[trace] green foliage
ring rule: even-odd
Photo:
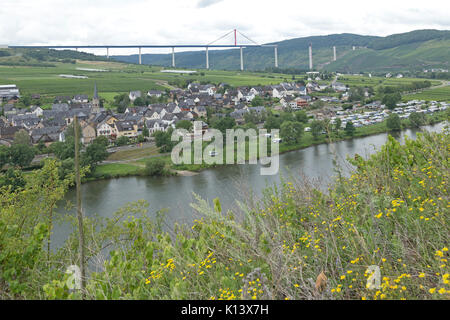
[[[311,134],[312,134],[314,139],[316,140],[321,135],[323,130],[324,130],[324,125],[323,121],[315,120],[311,122],[310,126],[311,130]]]
[[[165,162],[163,159],[159,158],[152,158],[148,160],[147,160],[145,164],[145,174],[149,176],[160,176],[165,174]]]
[[[9,149],[7,146],[1,145],[0,146],[0,170],[2,169],[4,165],[6,165],[9,161]]]
[[[284,122],[283,122],[281,126],[280,133],[281,138],[289,144],[295,143],[299,142],[302,136],[303,132],[303,127],[301,123],[300,122],[286,121]]]
[[[418,134],[416,141],[407,138],[403,146],[391,137],[381,150],[366,160],[357,155],[349,161],[357,168],[347,177],[340,174],[325,192],[312,188],[310,183],[293,178],[263,190],[262,199],[252,198],[225,212],[219,199],[213,199],[213,205],[199,198],[192,206],[198,216],[192,225],[176,225],[171,233],[163,230],[164,212],[148,213],[148,204],[144,201],[129,204],[110,217],[85,217],[87,263],[94,265],[100,253],[108,254],[108,259],[89,272],[85,295],[87,299],[312,299],[447,299],[449,266],[447,259],[450,233],[447,216],[449,171],[448,147],[450,143],[448,133],[432,134]],[[23,190],[13,191],[4,188],[0,194],[0,268],[1,299],[77,299],[80,293],[70,293],[67,286],[67,276],[63,271],[68,264],[77,264],[77,219],[71,215],[66,218],[75,228],[63,247],[54,254],[44,248],[51,229],[51,213],[56,202],[62,199],[69,183],[58,180],[58,163],[50,161],[29,180]],[[381,266],[382,284],[379,290],[368,289],[365,271],[369,265]],[[315,281],[322,270],[328,280],[321,290],[316,290]]]
[[[45,239],[49,240],[52,223],[52,212],[56,206],[56,203],[62,199],[71,181],[59,179],[57,162],[53,160],[48,160],[42,169],[36,171],[26,179],[26,184],[22,187],[14,190],[8,187],[1,187],[0,198],[0,282],[1,286],[0,299],[30,299],[42,297],[42,286],[52,278],[57,276],[56,266],[50,267],[49,251],[44,249]]]
[[[4,173],[0,173],[0,188],[2,187],[11,188],[12,191],[14,191],[24,187],[26,182],[24,178],[24,176],[21,170],[16,170],[12,168],[10,168]]]
[[[272,115],[269,115],[266,120],[264,124],[264,128],[267,130],[278,129],[280,129],[281,123],[281,119]]]
[[[118,146],[122,146],[126,145],[130,143],[130,141],[129,137],[126,136],[122,136],[118,138],[115,143]]]
[[[100,136],[92,141],[92,143],[87,146],[85,152],[81,154],[81,166],[85,167],[89,166],[92,173],[97,164],[101,162],[107,158],[109,154],[106,149],[108,144],[108,141],[106,137]]]
[[[263,106],[264,104],[264,100],[263,98],[259,96],[255,96],[253,100],[251,102],[251,106],[255,107],[258,106]]]
[[[232,129],[236,125],[236,121],[233,118],[229,117],[225,117],[221,118],[214,118],[211,122],[211,127],[220,130],[225,136],[227,128],[228,129]]]
[[[14,134],[14,138],[13,143],[16,144],[31,145],[31,139],[27,131],[22,129],[21,129]]]
[[[401,94],[397,92],[396,93],[386,94],[383,96],[382,103],[386,105],[389,109],[393,110],[396,106],[396,104],[400,102],[401,100]]]
[[[190,131],[192,130],[193,125],[192,121],[186,120],[181,120],[176,123],[176,128],[179,129],[184,129]]]
[[[58,159],[63,160],[71,158],[73,159],[75,155],[75,140],[73,136],[74,135],[66,135],[65,141],[64,142],[60,142],[60,141],[52,143],[49,148],[51,152],[55,154],[55,155]],[[80,143],[80,150],[81,148],[81,141]]]
[[[308,121],[308,118],[307,113],[303,110],[299,110],[294,113],[295,120],[298,122],[305,123],[305,125]]]
[[[17,166],[23,168],[29,166],[34,158],[35,154],[35,149],[31,146],[23,144],[14,144],[10,147],[9,151],[10,155],[10,159],[9,161],[12,165]]]
[[[157,147],[159,147],[160,154],[161,153],[166,153],[172,151],[172,148],[175,146],[176,142],[172,142],[171,138],[173,130],[174,129],[170,128],[166,131],[156,131],[153,135],[155,138],[155,143]]]
[[[398,115],[394,113],[391,113],[387,119],[386,122],[386,126],[388,130],[393,131],[397,131],[401,130],[402,126],[401,125],[401,121]]]
[[[409,120],[414,127],[419,127],[425,124],[426,122],[426,118],[424,114],[423,113],[413,112],[412,112],[409,117]]]
[[[345,129],[345,134],[348,136],[352,137],[354,134],[356,129],[353,124],[352,121],[348,121],[346,124]]]
[[[334,126],[334,129],[337,133],[340,129],[342,124],[342,120],[340,118],[336,118]]]

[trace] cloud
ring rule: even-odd
[[[332,0],[313,1],[308,3],[307,12],[303,1],[289,0],[238,0],[170,0],[159,1],[137,0],[73,0],[69,1],[53,0],[1,0],[0,19],[0,43],[14,45],[79,45],[162,44],[166,45],[185,44],[207,44],[235,28],[257,43],[267,43],[302,37],[342,33],[350,33],[383,36],[420,29],[450,29],[450,21],[447,16],[450,11],[450,1],[427,0],[427,6],[423,7],[423,0],[378,0],[374,2],[355,0],[338,1]],[[231,34],[219,44],[234,44],[234,36]],[[238,35],[238,42],[249,43],[244,39]],[[123,54],[120,49],[113,54]]]
[[[215,4],[219,2],[221,2],[224,0],[200,0],[197,5],[197,8],[204,8]]]

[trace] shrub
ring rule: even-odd
[[[157,158],[151,158],[146,162],[145,167],[145,174],[149,176],[160,176],[165,174],[165,162],[163,159]]]

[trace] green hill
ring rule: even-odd
[[[450,31],[432,30],[418,30],[410,32],[382,37],[349,34],[338,34],[291,39],[278,42],[278,56],[279,68],[283,69],[292,68],[303,70],[309,69],[308,47],[311,42],[313,49],[313,58],[314,68],[318,70],[324,69],[332,71],[353,72],[369,71],[374,72],[397,71],[417,71],[426,68],[448,68],[450,59]],[[273,48],[244,48],[244,61],[245,69],[252,70],[265,70],[274,66],[274,57]],[[209,50],[210,68],[228,70],[239,69],[239,49],[229,49],[227,50]],[[176,53],[176,66],[190,68],[205,68],[205,52],[201,51]],[[171,66],[171,54],[145,54],[141,56],[144,64]],[[137,54],[127,56],[113,56],[117,60],[136,64],[138,60]],[[333,46],[336,46],[337,54],[337,61],[333,62]]]

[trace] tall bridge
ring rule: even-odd
[[[277,45],[263,44],[259,44],[249,38],[237,30],[235,29],[206,45],[196,44],[170,45],[31,45],[27,46],[15,45],[8,45],[9,48],[56,49],[102,49],[102,48],[106,49],[106,56],[109,60],[109,49],[118,48],[138,48],[138,63],[142,65],[142,57],[141,52],[142,48],[172,48],[172,67],[175,67],[175,48],[205,48],[205,63],[206,69],[209,69],[209,56],[208,49],[213,48],[240,48],[240,69],[244,71],[243,49],[253,47],[274,47],[274,66],[278,68],[278,60]],[[232,34],[234,34],[234,44],[213,44]],[[238,34],[254,44],[237,44],[237,38]]]

